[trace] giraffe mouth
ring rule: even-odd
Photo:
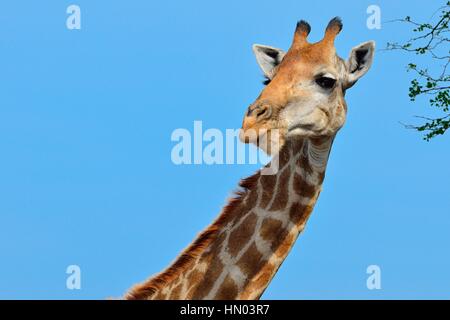
[[[288,132],[291,132],[299,129],[306,130],[313,130],[315,126],[315,124],[311,123],[308,123],[304,124],[297,124],[289,128],[288,127]]]
[[[300,135],[303,136],[307,136],[311,135],[315,132],[314,127],[315,129],[316,125],[312,123],[307,123],[303,124],[297,124],[293,126],[288,128],[287,133],[288,136],[296,136]]]
[[[329,113],[321,109],[315,109],[321,112],[319,114],[315,113],[311,113],[305,116],[298,120],[298,122],[288,127],[287,132],[290,135],[302,135],[307,136],[316,135],[320,135],[327,131],[327,127],[329,126],[330,120]]]

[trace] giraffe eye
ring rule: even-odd
[[[321,87],[325,89],[329,89],[333,88],[336,82],[336,80],[332,78],[323,76],[316,79],[316,83]]]

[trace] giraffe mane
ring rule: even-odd
[[[217,236],[219,232],[235,209],[241,204],[246,195],[256,184],[260,175],[260,170],[250,176],[240,180],[238,189],[234,191],[232,196],[222,210],[220,214],[213,223],[200,233],[194,241],[185,249],[182,252],[168,268],[145,281],[144,283],[135,285],[126,295],[124,299],[131,300],[140,300],[149,298],[163,288],[182,274],[183,270],[198,258],[208,246]]]

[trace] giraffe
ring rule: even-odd
[[[336,134],[345,122],[347,107],[344,97],[346,90],[368,71],[372,63],[375,45],[373,41],[365,42],[353,48],[347,61],[337,56],[334,44],[335,38],[342,28],[342,21],[337,16],[329,22],[322,40],[315,43],[309,43],[306,38],[310,32],[310,25],[302,20],[297,23],[292,44],[287,52],[270,46],[254,45],[253,50],[266,79],[264,88],[259,96],[247,109],[243,120],[240,138],[244,143],[253,143],[276,157],[278,170],[272,174],[264,174],[262,169],[240,182],[240,188],[229,201],[215,221],[203,231],[197,237],[168,268],[144,282],[135,286],[125,295],[125,299],[259,299],[292,248],[299,234],[303,231],[321,191],[331,147]]]

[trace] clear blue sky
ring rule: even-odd
[[[380,50],[388,41],[407,39],[409,30],[400,24],[383,24],[381,31],[366,29],[366,8],[371,4],[380,5],[383,22],[408,15],[426,20],[443,1],[271,1],[18,1],[3,2],[0,14],[0,151],[0,298],[100,299],[120,296],[132,285],[165,268],[176,256],[218,213],[239,179],[254,172],[256,165],[175,166],[170,159],[172,131],[177,128],[192,128],[194,120],[202,120],[205,128],[238,128],[245,108],[260,93],[262,76],[251,51],[253,42],[288,48],[297,19],[306,19],[312,26],[311,39],[319,40],[328,20],[337,15],[343,18],[344,28],[336,43],[339,54],[347,58],[350,48],[366,40],[375,40]],[[307,227],[264,295],[268,299],[349,298],[450,298],[450,213],[449,180],[450,134],[427,143],[415,132],[404,128],[399,122],[415,122],[413,115],[430,115],[425,104],[410,102],[407,95],[411,75],[405,72],[405,66],[411,59],[402,53],[377,51],[372,69],[347,95],[349,110],[347,122],[335,141],[322,194]],[[82,30],[66,30],[66,9],[70,3],[77,3],[82,9]],[[369,291],[366,287],[366,267],[372,264],[380,265],[382,273],[382,290]],[[66,290],[66,266],[78,264],[82,271],[82,290]]]

